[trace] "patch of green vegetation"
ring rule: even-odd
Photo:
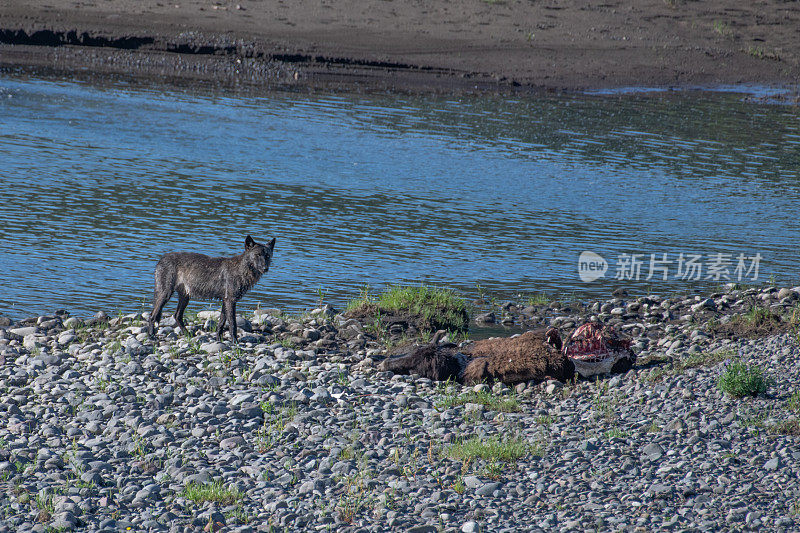
[[[555,416],[549,415],[541,415],[536,418],[536,424],[544,427],[548,427],[553,424],[556,420]]]
[[[113,355],[114,354],[118,352],[122,351],[122,344],[120,340],[116,340],[113,342],[108,344],[107,349],[108,353]]]
[[[228,520],[233,520],[239,524],[245,525],[251,522],[255,518],[247,514],[241,506],[237,506],[236,508],[230,511],[225,515]]]
[[[668,376],[680,374],[689,369],[699,368],[712,366],[720,363],[730,358],[735,353],[732,349],[728,349],[689,355],[672,361],[670,364],[652,369],[648,375],[643,377],[643,381],[648,382],[658,381]]]
[[[539,455],[544,455],[542,448],[523,439],[516,437],[507,439],[494,436],[487,438],[476,437],[458,442],[446,448],[444,452],[447,457],[463,461],[467,463],[478,458],[488,461],[497,461],[509,463],[514,463],[519,459],[530,454]]]
[[[730,37],[734,34],[728,23],[716,19],[713,23],[714,32],[723,37]]]
[[[526,296],[524,300],[527,306],[534,306],[547,305],[552,301],[544,292]]]
[[[500,462],[496,461],[491,461],[485,465],[479,472],[482,477],[486,477],[490,479],[497,480],[501,479],[503,475],[507,470],[506,466]]]
[[[604,381],[598,388],[592,400],[593,409],[597,416],[601,416],[607,421],[611,422],[617,418],[616,410],[618,402],[616,397],[612,396],[609,391],[609,385],[607,381]]]
[[[800,516],[800,499],[796,499],[790,506],[789,513],[792,516]]]
[[[750,310],[742,315],[742,319],[753,325],[758,325],[763,323],[771,319],[773,315],[769,309],[761,307],[752,306]]]
[[[354,458],[355,456],[355,451],[353,447],[352,446],[348,446],[340,450],[339,456],[339,460],[349,460]]]
[[[220,480],[208,483],[199,483],[193,482],[188,484],[180,494],[181,497],[197,503],[210,502],[215,502],[224,505],[231,505],[237,502],[243,498],[243,494],[236,488],[226,488]]]
[[[760,413],[749,416],[740,416],[739,421],[740,425],[744,428],[752,431],[758,433],[760,429],[764,429],[766,426],[765,422],[768,417],[767,413]]]
[[[780,56],[777,51],[772,50],[772,51],[766,49],[760,46],[756,46],[750,45],[745,51],[749,55],[756,58],[761,59],[770,59],[775,61],[779,61],[781,60]]]
[[[321,308],[324,304],[325,299],[326,299],[328,294],[328,290],[326,289],[320,284],[317,289],[316,291],[317,295],[317,306]]]
[[[199,311],[186,309],[184,312],[184,323],[187,323],[192,324],[198,321],[198,312]]]
[[[686,370],[696,368],[713,366],[730,358],[734,354],[733,350],[720,350],[713,352],[705,352],[698,354],[691,354],[678,360],[674,361],[672,366],[676,373],[680,373]]]
[[[789,410],[796,413],[800,412],[800,391],[794,391],[790,397],[787,401],[787,406]]]
[[[350,301],[345,310],[351,314],[379,317],[388,314],[407,314],[417,320],[418,329],[425,331],[434,331],[441,329],[456,332],[464,332],[468,330],[469,322],[466,302],[451,289],[423,285],[417,286],[394,285],[389,287],[377,297],[370,293],[368,285],[361,290],[359,298]]]
[[[800,436],[800,421],[796,420],[787,420],[776,423],[769,428],[769,432],[773,434],[784,435]]]
[[[613,439],[617,438],[622,439],[630,436],[630,432],[628,431],[617,428],[613,428],[606,431],[604,435],[606,439]]]
[[[468,404],[466,403],[480,404],[491,410],[503,412],[520,412],[520,407],[519,403],[515,397],[506,398],[498,397],[487,391],[483,391],[477,392],[471,391],[465,394],[458,395],[454,393],[449,395],[442,399],[441,403],[437,404],[437,408],[448,408]]]
[[[291,340],[290,338],[284,338],[286,339],[281,339],[279,342],[282,347],[285,348],[289,349],[293,349],[297,346]]]
[[[55,507],[54,494],[46,491],[42,494],[37,494],[34,501],[36,507],[39,511],[38,519],[42,522],[46,522],[52,517],[55,512]]]
[[[337,503],[336,507],[338,512],[339,517],[344,523],[352,524],[356,518],[363,512],[372,509],[376,503],[373,496],[368,492],[363,473],[360,473],[355,476],[344,479],[345,489],[344,493]]]
[[[725,393],[736,398],[740,398],[746,396],[754,396],[765,393],[771,381],[764,373],[763,369],[757,365],[749,365],[736,359],[726,364],[724,369],[718,380],[718,388]]]
[[[600,397],[595,397],[593,400],[593,408],[596,414],[608,421],[612,421],[616,419],[616,403],[612,398]]]
[[[297,408],[294,404],[284,407],[279,410],[270,402],[266,401],[261,401],[261,407],[265,415],[264,423],[261,428],[256,431],[256,446],[259,451],[264,452],[273,448],[278,442],[286,426],[297,414]]]

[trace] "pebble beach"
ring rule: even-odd
[[[190,335],[181,335],[166,318],[152,340],[146,333],[145,313],[82,320],[62,312],[15,322],[0,316],[0,531],[415,531],[794,531],[800,528],[800,429],[799,425],[800,348],[793,324],[800,288],[727,286],[710,295],[671,297],[618,297],[596,302],[505,302],[475,315],[484,325],[495,320],[522,330],[547,325],[561,328],[564,334],[591,317],[613,325],[632,338],[639,359],[632,371],[595,380],[466,386],[376,371],[377,365],[397,342],[326,305],[295,316],[265,308],[239,316],[240,344],[216,341],[216,311],[204,311],[191,318]],[[759,367],[769,382],[765,393],[739,399],[719,389],[720,376],[732,360]],[[774,331],[735,334],[726,324],[742,324],[763,311],[783,318]]]

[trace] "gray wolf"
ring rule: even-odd
[[[179,294],[176,312],[174,316],[180,328],[184,333],[188,333],[183,320],[183,315],[190,298],[222,300],[222,306],[217,336],[221,340],[227,322],[233,343],[237,343],[236,304],[246,292],[250,290],[269,269],[276,239],[272,238],[266,245],[257,243],[248,235],[245,240],[245,252],[231,257],[211,257],[197,253],[185,252],[166,253],[158,262],[155,269],[155,285],[153,309],[148,319],[148,332],[151,338],[154,334],[154,325],[160,320],[163,307],[175,291]]]

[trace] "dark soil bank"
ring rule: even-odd
[[[0,67],[36,66],[49,68],[194,80],[241,81],[269,87],[295,86],[394,89],[419,91],[564,89],[573,90],[638,86],[712,86],[720,84],[796,84],[800,70],[800,8],[797,3],[772,0],[753,4],[729,1],[689,2],[678,0],[651,0],[643,2],[530,2],[519,0],[459,0],[432,4],[419,1],[400,2],[379,0],[329,2],[325,0],[294,2],[176,0],[172,2],[117,0],[73,2],[11,0],[0,7]]]

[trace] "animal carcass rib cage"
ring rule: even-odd
[[[564,345],[563,350],[564,354],[572,360],[578,373],[585,377],[611,372],[614,365],[623,359],[629,359],[631,366],[637,358],[630,348],[631,341],[620,336],[613,327],[596,322],[588,322],[576,329]]]

